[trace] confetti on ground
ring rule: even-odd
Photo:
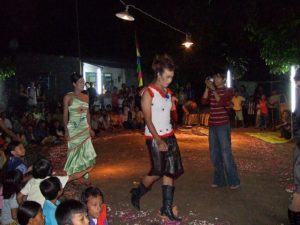
[[[241,150],[246,152],[245,157],[236,157],[236,163],[240,173],[271,174],[278,177],[278,182],[286,192],[292,193],[294,189],[292,175],[291,161],[287,158],[287,154],[279,152],[279,148],[293,148],[293,145],[290,143],[279,145],[275,148],[272,144],[264,142],[255,138],[249,137],[243,134],[236,134],[232,140],[234,152],[236,146],[243,145],[246,149]],[[121,203],[109,208],[108,219],[110,224],[114,224],[143,225],[147,224],[154,225],[231,225],[230,222],[224,220],[217,215],[213,221],[208,221],[204,214],[200,216],[200,212],[193,210],[189,210],[187,214],[183,216],[181,222],[168,221],[160,216],[157,210],[148,210],[139,212],[130,209],[130,205]],[[54,168],[58,175],[64,175],[63,168],[67,154],[67,149],[66,145],[58,145],[45,148],[39,153],[50,159],[53,164]],[[183,144],[196,141],[200,143],[207,142],[207,137],[193,134],[198,131],[194,129],[187,129],[178,132],[177,137]],[[80,198],[82,190],[88,186],[84,183],[77,181],[67,185],[65,189],[63,198]],[[196,166],[194,167],[200,167],[205,164],[211,164],[209,157],[201,157],[197,151],[187,156],[184,160]],[[103,141],[111,142],[116,135],[107,135],[99,138]],[[121,135],[125,137],[131,137],[133,132],[123,132]],[[207,132],[199,127],[198,132]],[[139,181],[133,181],[133,185],[138,185]],[[206,153],[210,154],[208,148]],[[140,150],[145,151],[142,147]]]

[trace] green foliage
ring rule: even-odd
[[[228,56],[226,58],[227,64],[227,68],[230,68],[232,75],[233,79],[236,80],[237,80],[243,77],[243,76],[248,70],[248,61],[246,58],[238,57],[232,58]]]
[[[281,21],[277,24],[273,23],[265,25],[262,25],[257,22],[253,20],[246,26],[246,29],[249,33],[249,37],[250,41],[257,43],[259,45],[260,53],[261,58],[265,61],[266,65],[269,66],[270,72],[273,74],[283,74],[287,73],[290,69],[291,65],[300,65],[300,19],[299,14],[295,14],[291,13],[290,15],[286,15],[286,18]]]
[[[10,78],[14,76],[15,76],[16,72],[16,67],[12,57],[4,57],[0,62],[0,80],[5,80]]]

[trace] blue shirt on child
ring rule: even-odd
[[[54,205],[51,201],[47,200],[44,203],[43,208],[43,212],[45,219],[45,225],[58,225],[55,216],[55,212],[57,207],[60,203],[61,202],[57,200],[56,204]]]

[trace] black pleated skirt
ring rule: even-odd
[[[146,142],[148,149],[151,162],[151,169],[149,173],[147,174],[150,176],[167,176],[171,178],[176,179],[184,173],[179,147],[177,143],[177,141],[174,135],[169,137],[163,138],[163,140],[167,143],[168,147],[168,151],[164,152],[162,152],[158,150],[158,146],[156,140],[152,139],[146,140]]]

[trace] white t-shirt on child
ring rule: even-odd
[[[33,178],[29,180],[21,191],[22,194],[26,196],[28,201],[33,201],[37,202],[43,207],[45,200],[45,199],[40,190],[40,184],[41,182],[50,177],[47,177],[43,179],[37,179]],[[57,177],[60,181],[62,185],[62,187],[63,189],[68,181],[69,177],[69,176],[57,176]]]

